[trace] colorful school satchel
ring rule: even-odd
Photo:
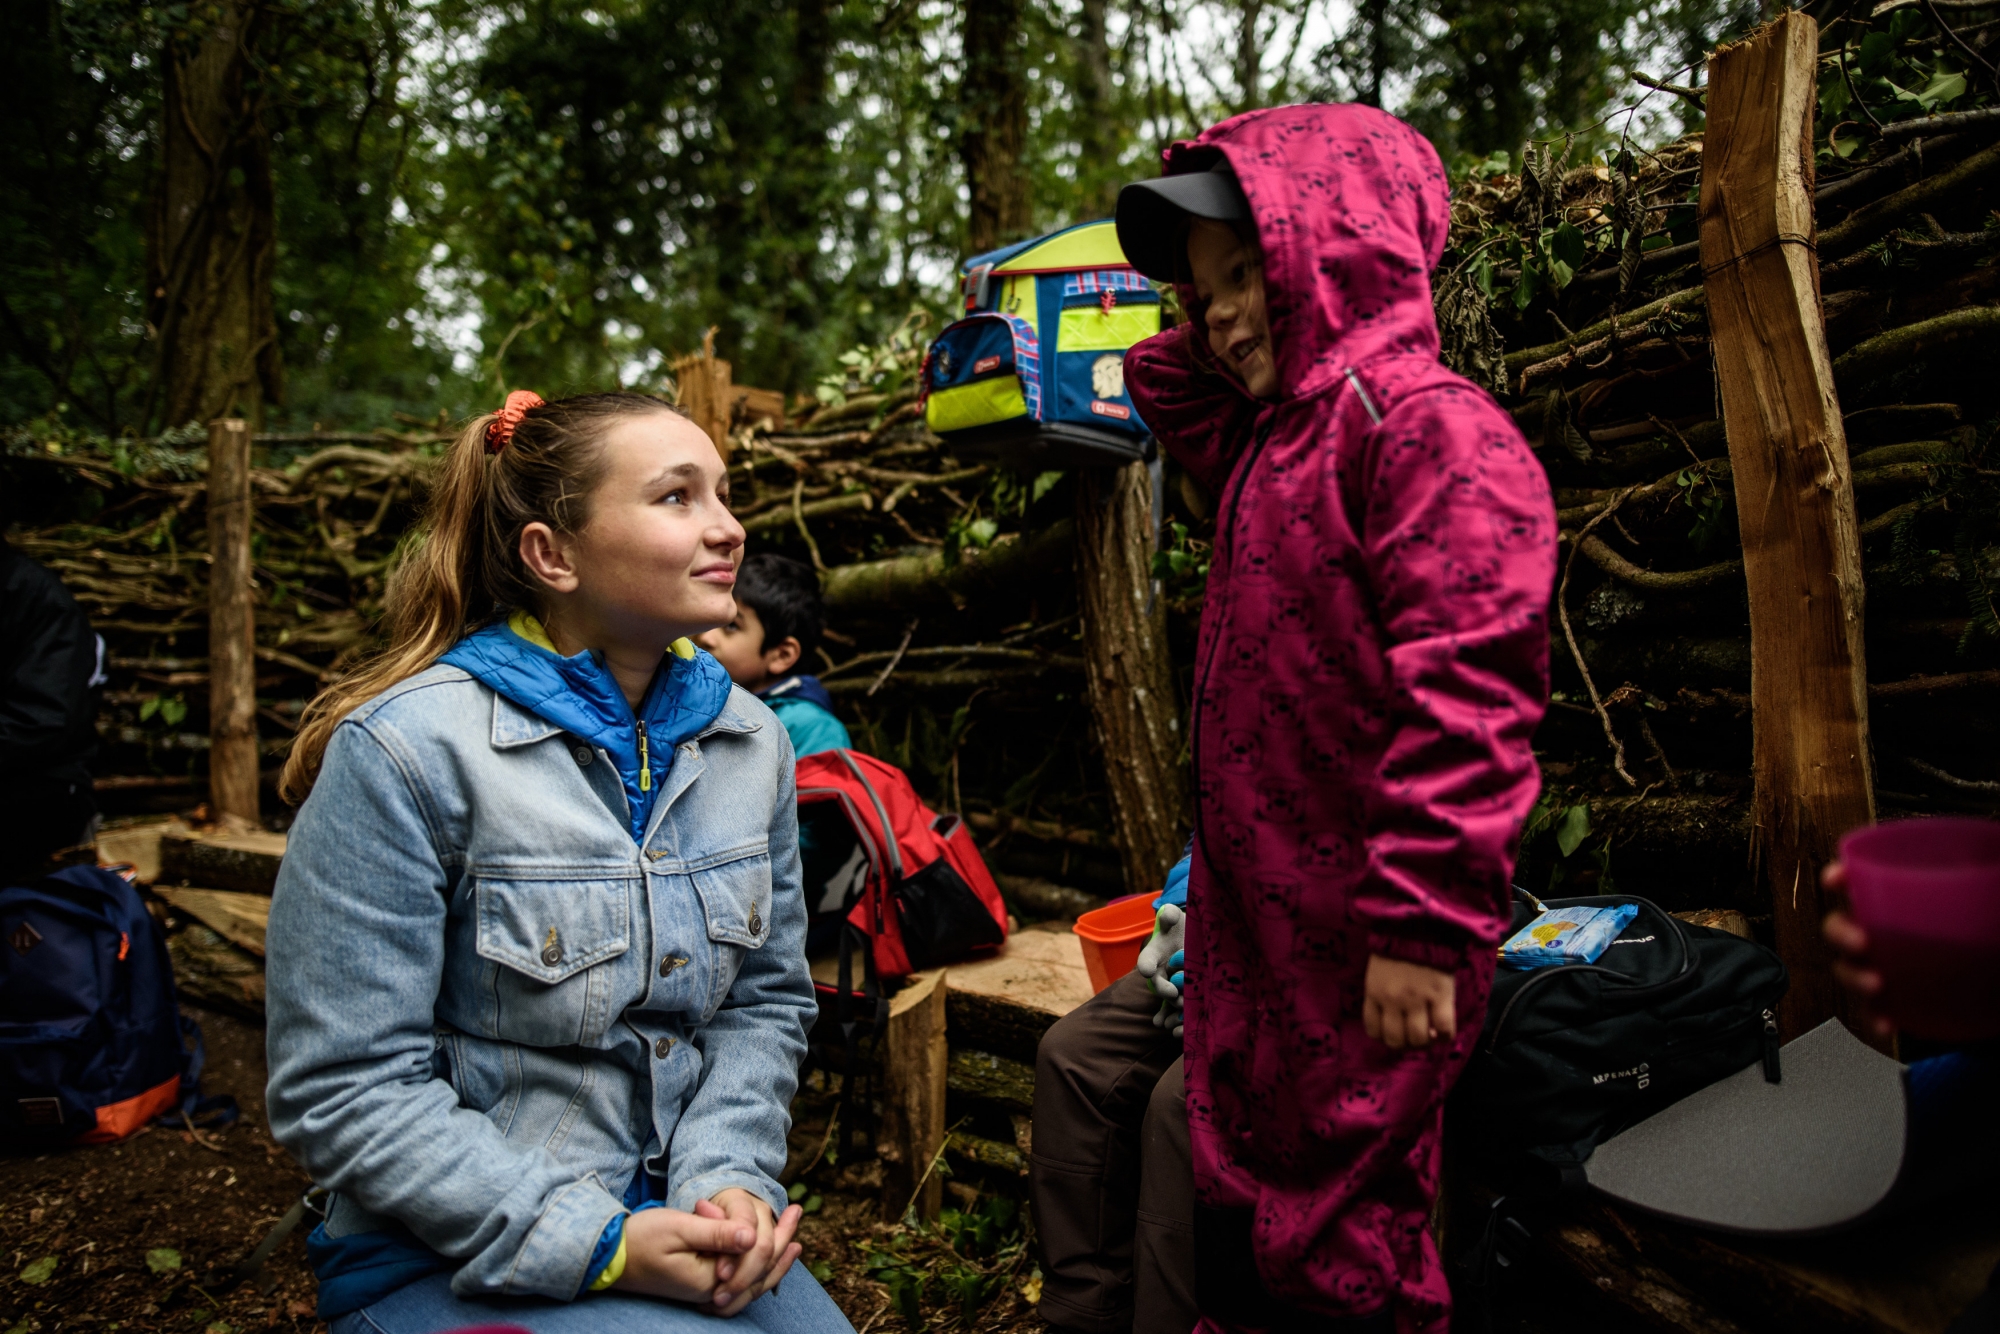
[[[1150,437],[1123,385],[1124,352],[1161,329],[1161,301],[1149,282],[1128,264],[1111,220],[1086,223],[975,257],[960,271],[965,315],[944,329],[928,351],[922,374],[926,424],[962,454],[1005,454],[1014,460],[1062,467],[1086,464],[1123,464],[1149,457]]]
[[[197,1087],[204,1055],[199,1028],[178,1011],[166,941],[135,886],[111,869],[75,865],[25,886],[0,887],[0,1130],[10,1141],[41,1144],[110,1142],[127,1136],[162,1116],[205,1118],[224,1124],[236,1118],[233,1098],[200,1099]]]

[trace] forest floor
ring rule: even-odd
[[[0,1334],[54,1334],[58,1331],[159,1331],[163,1334],[246,1334],[267,1329],[317,1334],[327,1327],[314,1316],[315,1284],[306,1263],[303,1228],[279,1247],[266,1268],[275,1285],[268,1293],[247,1285],[222,1293],[209,1282],[212,1271],[227,1272],[258,1243],[310,1184],[305,1174],[270,1138],[264,1114],[265,1058],[261,1025],[189,1006],[204,1028],[208,1057],[203,1091],[234,1095],[243,1113],[234,1127],[197,1137],[184,1130],[153,1128],[118,1144],[39,1153],[0,1152]],[[861,1334],[913,1334],[917,1330],[999,1334],[1049,1334],[1032,1309],[1039,1285],[1017,1199],[956,1180],[947,1182],[946,1208],[938,1223],[915,1228],[881,1221],[879,1161],[830,1164],[822,1156],[802,1175],[808,1214],[799,1230],[807,1262]],[[801,1099],[794,1144],[821,1141],[830,1098],[808,1091]],[[1544,1305],[1537,1320],[1502,1316],[1500,1331],[1557,1333]]]
[[[150,1129],[121,1143],[38,1153],[0,1152],[0,1334],[53,1334],[57,1331],[159,1331],[165,1334],[248,1334],[260,1330],[325,1331],[314,1314],[315,1284],[306,1262],[303,1228],[285,1241],[266,1266],[277,1285],[267,1294],[247,1285],[217,1293],[207,1282],[213,1269],[226,1273],[248,1253],[311,1184],[304,1171],[270,1139],[264,1111],[264,1031],[236,1016],[187,1007],[202,1025],[208,1056],[203,1092],[233,1094],[242,1112],[235,1126],[197,1138],[186,1130]],[[1022,1295],[1019,1225],[998,1230],[1001,1264],[938,1265],[940,1237],[879,1222],[879,1163],[822,1166],[812,1175],[821,1201],[800,1228],[806,1259],[856,1326],[873,1334],[956,1327],[986,1334],[1040,1334],[1045,1328]],[[892,1291],[919,1303],[920,1323],[913,1326],[900,1315]],[[976,1315],[969,1324],[957,1318],[966,1297]],[[952,1315],[934,1311],[939,1300],[951,1302]],[[989,1221],[980,1234],[991,1241],[996,1231]]]

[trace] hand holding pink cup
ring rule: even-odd
[[[1883,977],[1877,1007],[1905,1033],[1941,1041],[1974,1041],[2000,1035],[2000,822],[1948,817],[1896,821],[1850,832],[1839,844],[1854,918],[1869,936],[1869,962]]]

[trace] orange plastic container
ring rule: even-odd
[[[1139,955],[1154,929],[1155,913],[1151,905],[1156,895],[1144,893],[1119,899],[1080,916],[1072,928],[1079,939],[1093,989],[1098,993],[1134,969]]]

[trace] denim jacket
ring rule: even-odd
[[[650,817],[636,843],[618,758],[447,662],[359,706],[334,732],[317,785],[296,818],[272,905],[268,934],[269,1112],[275,1136],[333,1196],[324,1232],[333,1238],[402,1229],[456,1266],[454,1292],[575,1297],[640,1168],[663,1182],[666,1205],[680,1210],[739,1186],[782,1208],[789,1105],[816,1005],[806,965],[791,744],[767,707],[733,687],[713,719],[654,761]]]

